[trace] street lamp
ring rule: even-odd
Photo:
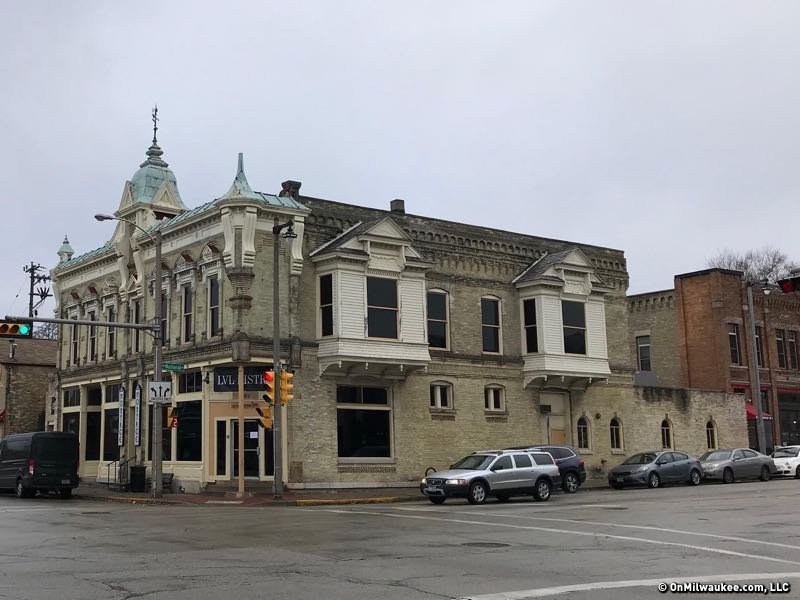
[[[293,220],[279,225],[279,219],[275,217],[273,229],[273,329],[273,369],[277,383],[281,381],[280,346],[279,307],[279,261],[281,232],[285,229],[282,238],[290,240],[294,239],[298,236],[293,230]],[[274,461],[273,489],[274,499],[281,499],[283,490],[282,473],[282,420],[281,387],[278,383],[275,385],[274,402],[273,438],[274,449],[273,453]]]
[[[753,285],[753,281],[746,281],[747,291],[748,310],[750,318],[749,324],[751,345],[752,381],[751,390],[754,406],[756,410],[756,428],[759,446],[759,450],[762,454],[766,454],[766,444],[761,391],[760,375],[758,361],[755,318],[752,291]]]
[[[131,220],[121,218],[106,214],[97,214],[93,217],[98,221],[116,220],[130,224],[137,228],[147,235],[155,246],[155,284],[154,288],[155,316],[155,324],[153,328],[154,342],[154,365],[153,378],[154,382],[160,382],[162,378],[163,357],[162,350],[162,243],[161,232],[157,230],[152,234]],[[153,434],[151,442],[152,470],[152,482],[151,486],[153,498],[157,498],[162,496],[162,413],[160,405],[153,404]]]

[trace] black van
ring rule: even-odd
[[[0,441],[0,489],[13,489],[20,498],[34,496],[36,492],[56,491],[62,499],[71,497],[72,489],[78,486],[79,442],[76,434],[65,432],[31,432],[33,433],[12,434]]]

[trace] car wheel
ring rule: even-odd
[[[552,489],[552,486],[549,480],[545,479],[541,479],[536,482],[533,494],[534,499],[537,501],[547,501],[550,497]]]
[[[18,498],[26,498],[30,497],[31,493],[23,484],[22,480],[20,478],[17,482],[15,491]]]
[[[72,496],[72,489],[68,488],[64,489],[62,489],[58,490],[58,494],[61,499],[70,499]],[[444,498],[442,498],[443,502]]]
[[[469,489],[467,497],[469,504],[482,504],[485,502],[487,495],[487,491],[486,484],[480,481],[477,481],[472,483]]]
[[[444,503],[446,499],[446,497],[442,496],[429,496],[428,498],[433,504],[440,505]],[[70,492],[72,491],[70,490],[65,490]]]
[[[660,487],[661,483],[660,477],[657,473],[653,472],[648,476],[648,487],[655,489],[656,488]]]
[[[734,479],[734,475],[733,471],[729,468],[726,468],[723,473],[723,482],[727,484],[733,483]]]
[[[763,466],[762,466],[759,478],[762,481],[769,481],[770,477],[770,473],[769,468],[765,465]]]
[[[510,498],[510,495],[506,494],[496,494],[497,500],[502,503],[504,503],[509,502]]]
[[[620,483],[610,483],[611,487],[616,490],[622,490],[624,486]]]
[[[575,472],[569,471],[564,477],[562,485],[563,491],[567,493],[573,494],[577,492],[580,485],[580,481],[578,476]]]
[[[691,485],[696,486],[700,484],[702,479],[700,473],[700,472],[695,469],[693,469],[690,474],[690,478],[689,480]]]

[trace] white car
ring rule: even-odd
[[[792,446],[776,447],[772,455],[778,476],[793,476],[800,479],[800,445],[794,445]]]

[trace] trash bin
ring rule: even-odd
[[[130,492],[146,492],[146,466],[140,465],[134,465],[130,467]]]

